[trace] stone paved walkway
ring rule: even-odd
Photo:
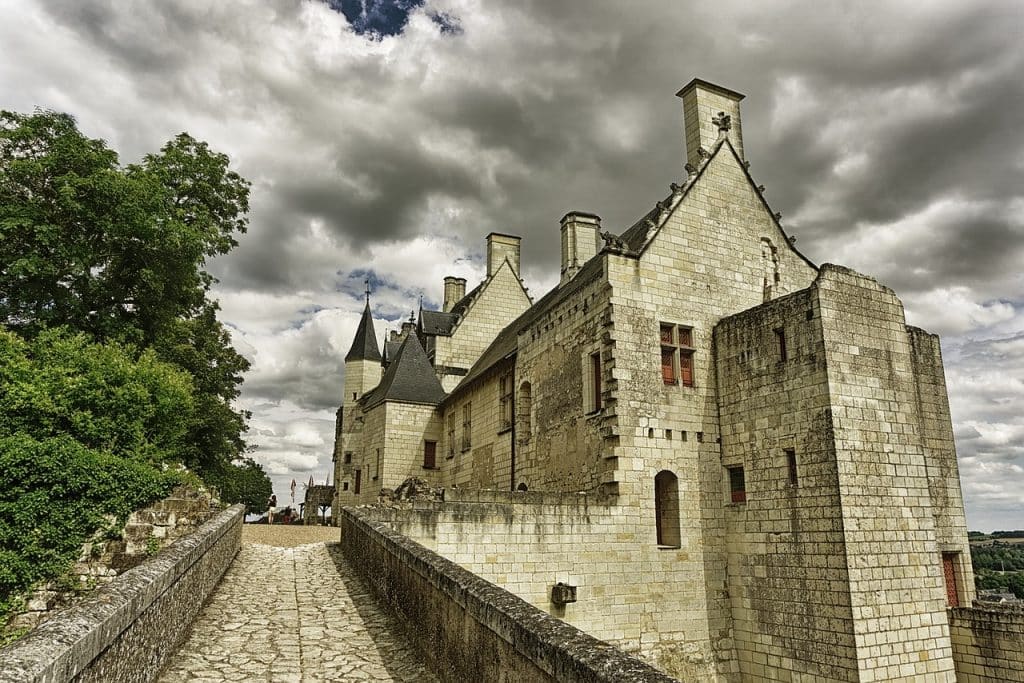
[[[367,588],[342,556],[337,542],[318,542],[286,548],[296,541],[322,537],[325,532],[336,539],[337,529],[314,532],[312,528],[274,529],[245,526],[242,549],[195,623],[190,636],[158,679],[163,683],[209,683],[225,681],[265,681],[275,683],[326,681],[436,681],[420,664],[404,633],[391,615],[378,608]],[[252,541],[276,542],[278,547]]]

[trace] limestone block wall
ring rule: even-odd
[[[634,509],[617,507],[612,500],[584,494],[446,490],[446,502],[414,502],[412,510],[360,510],[476,575],[503,588],[537,608],[559,618],[589,634],[639,656],[682,680],[738,680],[728,672],[728,661],[712,653],[704,630],[695,629],[689,606],[703,604],[703,586],[693,584],[687,550],[656,545],[653,519],[640,519]],[[562,607],[551,602],[551,587],[558,582],[577,586],[577,601]]]
[[[956,564],[960,604],[969,606],[975,597],[975,587],[967,534],[967,529],[940,345],[938,336],[914,327],[908,327],[915,384],[915,400],[921,428],[921,441],[924,452],[929,491],[937,541],[941,552],[959,555]]]
[[[1024,681],[1024,608],[996,605],[981,605],[976,602],[974,607],[961,607],[948,610],[957,681],[961,683],[993,683],[997,682],[1016,683]]]
[[[825,346],[850,591],[861,680],[954,680],[946,607],[946,596],[920,418],[917,408],[913,350],[905,323],[902,305],[891,290],[866,277],[837,266],[823,266],[816,284]]]
[[[737,654],[744,680],[770,680],[805,674],[815,680],[859,680],[843,530],[843,523],[820,314],[815,290],[807,289],[723,320],[714,330],[722,436],[721,476],[728,491],[728,467],[743,467],[746,501],[732,502],[728,492],[723,498],[727,518],[728,584]],[[783,358],[778,330],[784,334],[786,354]]]
[[[124,573],[75,606],[57,615],[26,636],[0,651],[0,683],[23,683],[34,681],[149,681],[156,677],[161,667],[185,638],[190,625],[240,548],[244,506],[237,505],[221,513],[198,529],[195,534],[180,539],[152,560]]]
[[[562,302],[541,314],[519,335],[515,383],[521,418],[517,425],[516,479],[530,490],[555,491],[591,490],[614,480],[615,462],[608,460],[612,453],[605,426],[614,416],[614,382],[609,332],[608,288],[603,278],[592,273],[603,265],[593,261],[565,286],[572,291]],[[601,409],[594,410],[594,384],[590,354],[601,354]],[[522,398],[524,384],[530,386],[528,408]]]
[[[442,680],[456,682],[473,680],[530,682],[552,681],[597,683],[628,680],[638,683],[668,683],[675,680],[645,663],[542,612],[512,594],[431,551],[373,519],[371,511],[359,509],[342,510],[342,549],[378,594],[414,631],[427,635],[415,641],[429,666]]]
[[[495,338],[500,331],[530,306],[530,300],[517,276],[505,261],[484,285],[461,319],[450,337],[438,336],[436,340],[434,361],[436,366],[444,366],[468,370]],[[451,391],[461,379],[461,375],[441,375],[440,380],[445,391]]]
[[[501,419],[500,379],[511,372],[514,385],[515,366],[510,360],[498,364],[484,376],[444,405],[442,419],[442,441],[439,445],[438,462],[442,465],[444,485],[478,489],[488,488],[511,489],[512,428],[504,425]],[[470,405],[471,421],[470,445],[468,449],[463,447],[464,427],[464,409]],[[449,432],[449,420],[453,420],[454,432]]]

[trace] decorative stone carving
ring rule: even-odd
[[[717,127],[720,132],[728,132],[731,128],[731,116],[721,111],[711,119],[712,121]]]
[[[614,250],[624,250],[626,246],[625,242],[618,236],[608,231],[599,234],[605,243],[605,247]]]

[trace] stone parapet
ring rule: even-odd
[[[516,596],[470,572],[378,522],[364,509],[345,508],[341,512],[342,550],[382,599],[404,619],[413,632],[431,635],[419,641],[421,653],[435,673],[445,681],[488,680],[595,682],[626,681],[649,683],[668,683],[676,680],[603,641],[598,640],[532,606]]]
[[[975,601],[974,606],[948,609],[952,646],[957,678],[961,683],[1002,682],[1024,682],[1024,607],[1007,605],[988,605]]]
[[[193,534],[178,540],[150,561],[126,572],[77,605],[55,616],[19,641],[0,651],[0,683],[25,683],[31,681],[152,681],[169,657],[183,640],[191,623],[239,550],[244,507],[237,505],[224,511],[203,525]]]

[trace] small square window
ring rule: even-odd
[[[727,467],[729,479],[730,493],[730,501],[733,503],[746,503],[745,481],[744,468],[740,466]]]

